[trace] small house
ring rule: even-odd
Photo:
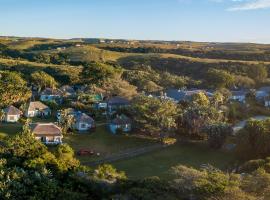
[[[80,113],[80,112],[75,115],[75,125],[74,125],[76,129],[76,130],[81,131],[88,131],[95,128],[95,122],[93,118],[84,113]]]
[[[63,100],[63,93],[62,91],[58,89],[47,88],[41,92],[40,96],[40,100],[44,102],[56,101],[54,102],[61,104]]]
[[[108,100],[107,104],[107,108],[109,113],[112,113],[120,109],[126,108],[130,106],[130,104],[129,100],[126,99],[122,97],[116,96],[117,97],[113,97]]]
[[[22,113],[19,109],[11,105],[11,106],[8,107],[3,110],[4,114],[4,121],[7,122],[12,122],[10,123],[18,122],[18,120],[19,120]]]
[[[208,97],[211,98],[213,95],[214,94],[205,90],[196,89],[190,90],[173,89],[169,89],[165,92],[164,96],[167,98],[172,100],[176,102],[176,103],[186,101],[184,102],[188,102],[192,100],[192,97],[194,94],[203,93]]]
[[[36,102],[30,102],[25,114],[26,117],[47,117],[51,115],[51,109],[46,105],[39,101],[34,101]]]
[[[120,131],[124,133],[127,133],[131,131],[132,125],[131,119],[127,117],[128,116],[121,114],[123,115],[118,116],[114,119],[111,121],[109,126],[110,130],[113,134],[117,134],[117,131]]]
[[[73,87],[72,87],[68,85],[65,85],[61,87],[60,90],[63,94],[63,96],[69,98],[76,97],[76,92]]]
[[[243,91],[239,90],[241,91],[231,91],[231,95],[232,94],[230,98],[230,100],[237,101],[243,103],[247,102],[246,101],[246,96],[248,92],[247,91]]]
[[[33,124],[30,124],[30,128],[35,138],[45,144],[61,144],[62,142],[63,135],[62,134],[61,128],[59,127],[53,123],[37,123]]]

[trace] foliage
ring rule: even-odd
[[[227,138],[227,137],[231,135],[233,131],[230,125],[223,122],[218,122],[220,123],[210,124],[205,127],[206,134],[207,132],[208,142],[210,147],[218,149],[222,147],[224,144]]]
[[[39,71],[32,73],[31,76],[32,83],[39,88],[39,92],[42,89],[44,89],[48,87],[49,88],[55,88],[57,85],[57,83],[53,77],[46,73],[42,71]]]
[[[71,116],[70,111],[69,109],[65,109],[63,110],[62,110],[60,114],[59,125],[61,126],[63,134],[67,134],[69,131],[73,130],[73,126],[75,122],[74,114],[73,116],[72,114]]]
[[[185,109],[180,117],[179,116],[178,123],[178,129],[181,134],[191,137],[200,138],[205,138],[207,137],[203,131],[205,127],[209,124],[216,122],[217,122],[223,119],[223,115],[215,108],[211,106],[189,106],[189,107]]]
[[[233,75],[232,75],[228,72],[224,70],[213,69],[209,69],[206,75],[207,82],[214,88],[230,88],[234,83],[234,79]]]
[[[126,179],[126,176],[124,172],[118,172],[113,166],[106,164],[100,166],[94,171],[93,178],[97,180],[106,182],[111,183],[115,183],[117,181]]]
[[[270,120],[265,120],[261,121],[255,120],[249,120],[246,124],[242,131],[239,134],[237,138],[237,148],[239,157],[243,159],[251,159],[262,158],[266,157],[270,155],[270,148],[268,144],[269,144],[270,138]]]
[[[27,84],[25,80],[21,77],[21,75],[15,72],[1,71],[0,72],[0,107],[4,107],[17,103],[23,103],[27,101],[31,96],[31,91],[27,88]]]
[[[140,96],[135,98],[132,105],[132,115],[136,124],[136,127],[141,130],[141,131],[150,135],[155,135],[161,137],[167,136],[167,135],[175,130],[176,126],[176,118],[178,114],[178,110],[177,106],[174,102],[166,100],[149,97],[144,96]]]

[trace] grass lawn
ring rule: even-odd
[[[5,137],[5,136],[18,134],[22,129],[22,125],[18,123],[0,123],[0,137]]]
[[[169,179],[170,175],[169,171],[171,167],[181,164],[197,168],[204,164],[210,164],[221,169],[225,170],[234,160],[232,153],[223,152],[218,150],[214,150],[209,148],[205,145],[201,144],[186,144],[184,145],[180,144],[176,144],[176,145],[160,150],[130,159],[119,161],[112,163],[117,169],[125,171],[128,177],[132,179],[136,179],[143,178],[151,176],[159,176],[160,178]]]
[[[64,136],[63,142],[67,143],[72,146],[75,151],[77,151],[84,148],[93,150],[100,153],[100,157],[94,156],[82,156],[77,158],[83,163],[88,162],[115,153],[128,149],[139,147],[143,147],[155,143],[155,141],[150,139],[146,139],[138,138],[133,136],[117,135],[113,135],[107,130],[105,126],[99,126],[94,133],[80,133],[68,136]]]

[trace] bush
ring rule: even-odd
[[[167,145],[172,145],[176,143],[177,141],[177,139],[173,138],[164,138],[161,140],[162,144]]]

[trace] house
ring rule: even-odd
[[[4,117],[4,121],[7,122],[11,122],[13,123],[18,121],[19,120],[22,113],[20,110],[15,107],[11,105],[11,106],[8,107],[3,110],[4,114],[5,114]]]
[[[264,99],[264,106],[266,107],[270,107],[270,96],[266,97]]]
[[[248,92],[246,91],[241,90],[237,91],[231,91],[231,95],[232,94],[230,98],[230,100],[237,101],[242,102],[240,103],[245,103],[246,99],[246,96]]]
[[[264,100],[264,98],[268,97],[270,94],[270,87],[263,87],[259,88],[256,92],[256,100],[260,101]]]
[[[72,87],[68,85],[65,85],[61,87],[60,90],[62,92],[63,96],[69,98],[76,97],[76,92],[73,87]]]
[[[34,124],[30,124],[30,127],[31,131],[36,139],[41,141],[42,143],[47,144],[61,144],[62,142],[62,137],[63,139],[61,128],[56,125],[53,123],[36,123]]]
[[[109,126],[110,130],[113,134],[116,134],[118,130],[120,130],[125,133],[126,133],[130,132],[132,128],[131,119],[126,116],[122,114],[122,115],[116,117],[116,118],[111,121]]]
[[[119,109],[126,108],[130,106],[130,104],[129,100],[126,99],[122,97],[117,96],[115,97],[110,98],[107,102],[107,108],[109,113],[112,113],[118,110]]]
[[[164,94],[165,98],[171,99],[177,103],[183,101],[191,101],[193,95],[196,94],[200,93],[204,93],[206,96],[211,97],[213,96],[213,93],[205,91],[206,90],[193,89],[195,90],[190,90],[172,89],[167,89]]]
[[[95,128],[95,122],[93,118],[84,113],[78,112],[75,116],[75,125],[74,125],[76,130],[81,131],[88,131]]]
[[[40,101],[36,101],[34,102],[30,102],[25,114],[26,117],[48,117],[51,113],[51,109],[47,106],[41,102]]]
[[[40,100],[44,102],[55,101],[57,103],[61,104],[63,100],[63,93],[62,91],[58,89],[47,88],[41,92],[40,96]]]

